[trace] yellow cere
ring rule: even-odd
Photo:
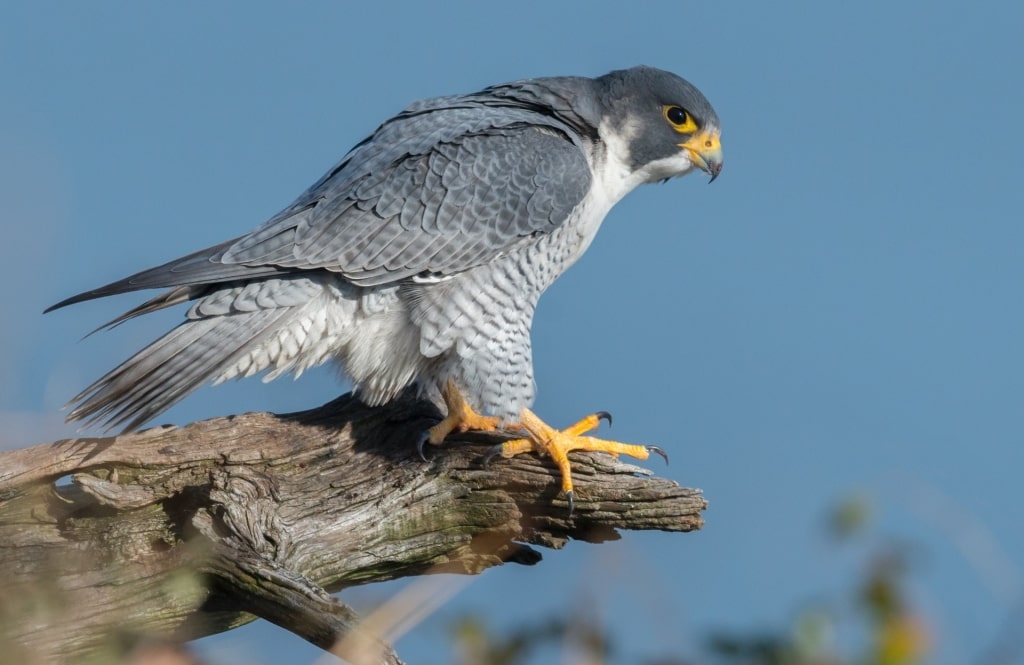
[[[679,144],[679,146],[685,148],[702,153],[717,150],[721,150],[720,134],[717,132],[701,132],[684,143]]]

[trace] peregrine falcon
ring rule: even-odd
[[[424,396],[443,399],[448,415],[423,437],[437,445],[451,432],[509,426],[524,430],[528,437],[507,443],[497,452],[507,457],[530,450],[550,455],[562,471],[562,489],[572,503],[568,450],[599,450],[646,459],[657,447],[629,445],[583,436],[608,414],[597,413],[562,431],[551,429],[530,410],[535,393],[529,330],[539,297],[588,247],[610,208],[637,185],[683,176],[696,168],[716,179],[722,167],[719,120],[709,101],[692,84],[670,72],[637,66],[595,78],[559,77],[528,79],[490,87],[475,93],[422,100],[382,124],[288,207],[251,232],[65,300],[48,309],[135,290],[167,289],[106,325],[179,304],[191,303],[182,323],[73,397],[68,419],[136,429],[202,385],[265,373],[264,381],[332,361],[338,362],[365,403],[380,406],[414,385]]]

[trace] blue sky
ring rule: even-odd
[[[920,543],[927,555],[913,576],[913,595],[936,630],[936,663],[961,662],[983,650],[1021,589],[1024,536],[1019,517],[1024,413],[1022,174],[1024,14],[1013,2],[582,3],[174,3],[8,3],[0,21],[0,217],[6,240],[1,270],[7,323],[0,330],[0,423],[9,447],[71,435],[58,410],[72,394],[177,321],[180,311],[153,316],[80,341],[83,334],[139,301],[130,295],[42,316],[40,311],[59,299],[247,231],[287,204],[381,121],[413,100],[527,76],[593,74],[642,63],[673,70],[694,82],[714,104],[722,121],[725,169],[712,187],[701,176],[639,189],[613,210],[587,255],[542,298],[533,327],[539,414],[558,425],[600,408],[615,414],[615,437],[667,447],[673,466],[655,470],[707,493],[707,528],[696,534],[626,534],[621,542],[597,546],[574,543],[535,568],[490,570],[397,646],[416,662],[448,662],[441,639],[446,618],[471,611],[509,622],[597,606],[627,654],[693,653],[707,627],[781,628],[808,596],[842,589],[857,569],[819,534],[828,504],[857,491],[876,499],[883,532]],[[201,391],[158,420],[177,423],[250,410],[290,411],[319,405],[345,389],[330,370],[267,385],[253,380]],[[259,624],[201,642],[221,662],[314,662],[316,650],[272,626]],[[394,592],[391,585],[341,595],[363,606]]]

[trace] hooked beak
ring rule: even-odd
[[[720,140],[720,130],[715,130],[700,132],[678,146],[687,150],[694,165],[711,176],[710,182],[714,181],[721,171],[723,164],[723,158]]]

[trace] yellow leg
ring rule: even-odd
[[[449,378],[442,392],[448,413],[443,420],[428,430],[426,441],[434,445],[439,445],[451,432],[480,431],[495,431],[499,429],[501,424],[498,418],[478,414],[468,405],[453,381]],[[519,428],[518,424],[507,424],[511,428]]]
[[[523,409],[521,416],[521,425],[529,433],[529,438],[517,439],[506,442],[495,448],[489,458],[496,454],[509,458],[525,452],[535,452],[549,455],[559,468],[562,476],[562,489],[569,501],[571,514],[573,503],[573,486],[568,453],[574,450],[595,451],[605,452],[616,456],[623,454],[642,460],[647,459],[653,451],[669,461],[664,451],[656,446],[634,445],[582,435],[586,432],[596,429],[601,419],[612,420],[606,412],[595,413],[562,430],[555,429],[545,423],[529,409]]]

